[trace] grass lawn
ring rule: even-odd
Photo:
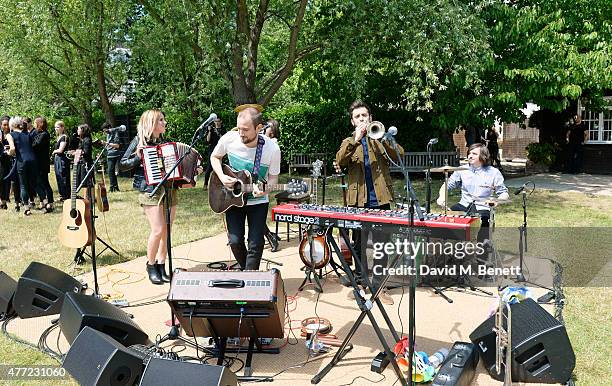
[[[582,287],[566,287],[567,304],[564,310],[564,317],[577,359],[576,374],[578,385],[608,385],[612,366],[612,350],[609,343],[612,309],[612,303],[608,300],[612,293],[609,287],[586,288]],[[75,251],[62,246],[57,239],[57,229],[61,216],[60,209],[48,215],[35,210],[30,218],[10,210],[0,212],[0,223],[4,233],[0,240],[0,259],[3,271],[17,279],[31,261],[39,261],[69,272]],[[109,193],[110,211],[98,218],[96,225],[98,235],[113,246],[122,254],[118,257],[107,250],[98,260],[98,265],[108,265],[132,259],[145,254],[148,225],[136,198],[137,194],[131,187],[131,179],[120,179],[121,192]],[[568,227],[612,227],[612,197],[598,197],[575,193],[536,191],[529,199],[529,226],[556,229]],[[210,212],[205,192],[200,188],[182,190],[172,235],[173,246],[218,234],[224,230],[220,216]],[[17,365],[56,364],[54,360],[44,354],[15,343],[0,334],[0,363]],[[515,199],[513,203],[500,207],[497,213],[497,227],[518,227],[522,222],[522,211],[519,200]],[[569,240],[568,246],[582,250],[595,250],[604,263],[609,254],[596,240]],[[341,193],[338,182],[330,179],[326,195],[326,203],[341,204]],[[422,180],[415,180],[414,186],[418,196],[424,202],[424,186]],[[432,189],[434,198],[441,183],[438,179]],[[402,191],[402,181],[397,179],[398,193]],[[85,270],[91,269],[90,265],[84,265]],[[433,211],[440,210],[434,205]]]

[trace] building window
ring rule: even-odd
[[[586,110],[585,108],[580,106],[579,108],[581,112],[582,121],[588,130],[588,139],[585,143],[594,144],[612,144],[612,106],[608,106],[607,109],[602,112],[594,112]]]

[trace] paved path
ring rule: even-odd
[[[612,175],[594,175],[582,173],[578,174],[548,173],[542,173],[534,175],[508,179],[505,182],[507,187],[512,188],[518,188],[528,181],[533,181],[538,189],[543,189],[559,191],[567,191],[594,194],[595,195],[612,195]]]

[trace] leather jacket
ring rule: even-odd
[[[135,136],[123,155],[120,161],[119,168],[122,172],[134,169],[133,187],[140,192],[150,193],[154,190],[155,186],[145,184],[147,183],[144,174],[144,168],[141,161],[140,153],[137,149],[139,141],[139,137]]]

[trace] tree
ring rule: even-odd
[[[607,0],[597,1],[505,1],[482,1],[477,9],[488,30],[488,42],[492,51],[477,76],[480,81],[480,88],[467,89],[461,77],[453,78],[446,92],[439,93],[436,100],[432,119],[440,125],[451,128],[463,123],[472,123],[487,127],[497,118],[511,123],[524,120],[520,110],[529,102],[536,103],[543,109],[559,112],[567,108],[578,99],[598,103],[606,89],[612,89],[612,27],[611,23],[612,5]],[[463,107],[457,111],[450,111],[446,108],[454,103]]]
[[[111,53],[124,38],[123,27],[129,7],[127,2],[107,0],[76,0],[60,1],[50,0],[15,2],[3,0],[0,3],[0,17],[6,21],[0,28],[0,41],[9,58],[22,64],[23,70],[19,75],[28,79],[28,83],[35,85],[30,92],[49,91],[38,95],[59,108],[65,107],[74,114],[81,114],[85,122],[92,124],[93,102],[99,102],[107,120],[114,124],[114,117],[110,96],[119,90],[123,84],[125,70],[120,61],[111,61]]]
[[[220,76],[229,90],[234,104],[253,103],[268,104],[292,71],[296,63],[314,50],[315,46],[299,46],[300,34],[308,0],[280,1],[271,6],[269,0],[263,0],[253,3],[242,0],[234,2],[192,0],[183,2],[161,1],[154,4],[147,0],[137,0],[143,7],[142,19],[138,22],[150,28],[150,20],[154,21],[157,27],[161,28],[172,44],[181,47],[189,47],[191,57],[179,56],[186,60],[181,64],[196,67],[195,74],[177,68],[184,80],[189,79],[198,82]],[[260,57],[261,48],[274,42],[282,45],[282,54],[278,57],[268,61],[262,72]],[[140,41],[134,41],[135,46],[147,43]],[[195,92],[201,92],[205,85],[201,85]],[[283,38],[277,39],[280,34]]]

